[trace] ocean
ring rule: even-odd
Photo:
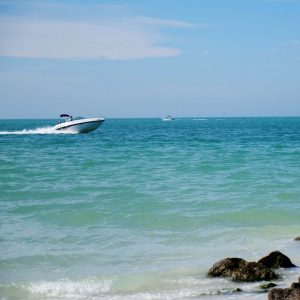
[[[99,129],[87,134],[57,134],[51,129],[56,120],[0,120],[0,299],[83,299],[128,300],[267,299],[267,293],[261,291],[259,282],[249,283],[233,282],[227,279],[207,277],[207,271],[215,262],[226,257],[240,257],[254,262],[276,249],[289,256],[293,263],[300,266],[300,242],[294,240],[300,233],[300,117],[278,118],[180,118],[165,123],[158,119],[107,119]],[[279,270],[280,278],[276,283],[280,287],[287,287],[300,276],[299,268]],[[242,292],[236,293],[235,288],[241,288]]]

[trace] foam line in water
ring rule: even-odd
[[[67,130],[60,130],[58,131],[54,129],[50,126],[46,127],[41,127],[33,129],[25,129],[17,131],[0,131],[0,135],[23,135],[40,134],[76,134],[76,132],[72,132]]]
[[[97,295],[102,295],[110,291],[111,285],[111,280],[105,280],[107,279],[100,280],[92,279],[81,281],[72,281],[67,279],[62,281],[50,282],[44,281],[40,282],[32,283],[28,286],[30,292],[34,295],[43,295],[49,297],[61,297],[74,299],[77,298],[82,299],[80,298],[91,297]]]
[[[164,289],[146,289],[148,288],[138,291],[123,291],[115,292],[112,288],[113,280],[101,278],[103,279],[88,279],[81,281],[72,281],[67,279],[54,282],[46,281],[26,283],[0,284],[0,291],[4,292],[4,299],[12,299],[11,295],[24,295],[24,299],[53,299],[69,299],[84,300],[88,299],[103,300],[177,300],[190,299],[202,296],[213,296],[209,299],[227,300],[225,299],[240,299],[240,295],[235,295],[234,289],[232,287],[224,288],[218,288],[210,286],[196,285],[192,287]],[[248,299],[264,299],[262,298],[257,298],[253,290],[248,291],[243,285],[244,296]],[[249,298],[250,295],[255,296]]]
[[[84,300],[88,299],[101,300],[177,300],[200,298],[202,296],[217,300],[233,299],[237,300],[241,298],[241,294],[235,292],[237,287],[242,288],[243,292],[243,298],[251,300],[261,300],[265,298],[258,286],[257,282],[249,283],[238,283],[230,281],[224,278],[219,278],[211,279],[197,275],[185,276],[169,276],[172,274],[165,273],[158,276],[158,281],[151,276],[143,276],[139,282],[134,282],[139,279],[141,275],[125,276],[111,276],[91,277],[80,280],[63,279],[52,281],[38,281],[18,283],[0,283],[0,293],[3,299],[61,299]],[[296,269],[292,277],[285,278],[285,273],[281,274],[284,282],[280,282],[279,286],[287,286],[289,283],[297,280],[297,271]],[[11,297],[15,295],[19,297]]]

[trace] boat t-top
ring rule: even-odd
[[[78,133],[85,133],[90,132],[97,129],[105,120],[104,118],[89,118],[77,117],[73,118],[71,115],[65,114],[61,114],[60,116],[63,120],[53,127],[55,130],[71,132]]]
[[[167,115],[167,116],[162,118],[162,121],[173,121],[175,118],[169,115]]]

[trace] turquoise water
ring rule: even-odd
[[[267,299],[266,294],[259,293],[258,283],[245,284],[232,282],[225,279],[210,279],[206,274],[211,265],[221,258],[238,256],[250,260],[256,260],[276,249],[289,256],[294,263],[300,265],[300,243],[293,240],[300,232],[300,118],[189,118],[166,122],[156,119],[108,119],[97,131],[87,134],[55,134],[51,128],[55,120],[0,120],[0,299],[163,299]],[[288,285],[299,276],[299,269],[280,271],[279,287]],[[244,289],[242,295],[231,292],[237,287]]]

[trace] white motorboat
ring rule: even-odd
[[[104,118],[88,118],[78,117],[74,118],[71,116],[67,114],[61,114],[60,117],[64,119],[62,121],[53,127],[56,130],[69,132],[80,133],[85,133],[90,132],[97,129],[105,120]]]
[[[169,115],[167,116],[162,118],[162,121],[173,121],[175,118]]]

